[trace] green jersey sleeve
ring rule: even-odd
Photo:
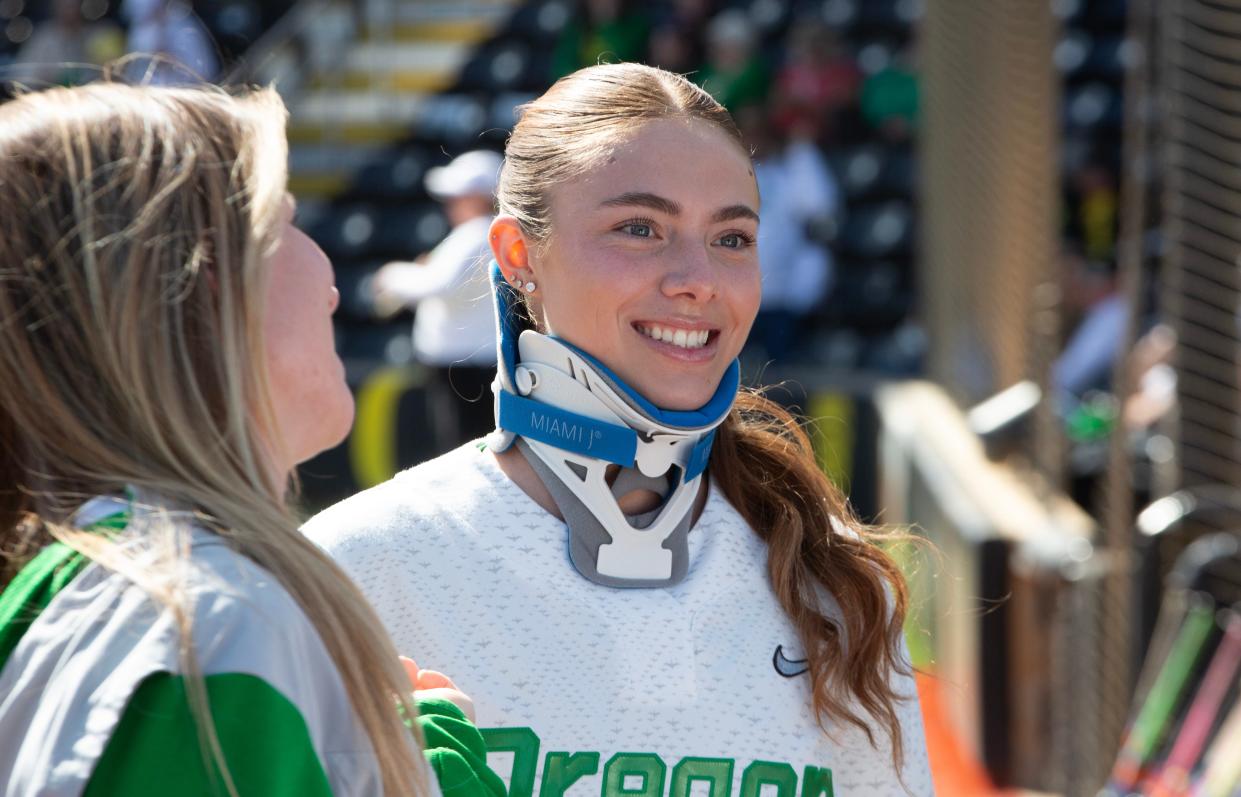
[[[194,717],[190,710],[184,677],[159,672],[143,681],[130,699],[84,790],[85,797],[116,795],[133,797],[175,794],[190,797],[228,794],[219,768],[206,757]],[[228,673],[205,676],[207,696],[227,774],[239,795],[266,795],[270,797],[331,797],[331,788],[302,717],[294,705],[263,680],[247,674]]]
[[[56,542],[47,546],[18,573],[11,583],[0,592],[0,671],[4,668],[9,656],[26,630],[46,607],[54,596],[80,572],[89,561],[63,543]]]
[[[418,714],[417,721],[425,740],[425,755],[434,770],[444,797],[505,797],[507,791],[503,781],[486,764],[487,747],[480,732],[459,708],[448,700],[431,699],[417,701]]]

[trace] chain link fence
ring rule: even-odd
[[[922,161],[923,165],[921,286],[925,320],[931,336],[930,375],[969,405],[1023,380],[1040,381],[1048,363],[1048,342],[1058,331],[1039,310],[1056,301],[1055,257],[1058,210],[1057,142],[1058,88],[1050,61],[1056,27],[1047,0],[994,0],[984,3],[931,2],[927,7],[921,44],[925,92]]]
[[[1236,58],[1241,32],[1241,1],[1168,0],[1159,4],[1162,54],[1160,66],[1160,110],[1164,125],[1166,159],[1163,228],[1165,247],[1161,314],[1177,332],[1178,414],[1171,429],[1179,457],[1163,480],[1165,491],[1207,484],[1241,484],[1241,458],[1238,445],[1241,432],[1241,398],[1238,394],[1238,309],[1241,304],[1241,224],[1241,65]]]
[[[1038,384],[1042,397],[1014,465],[1046,501],[1064,487],[1064,437],[1050,397],[1049,371],[1060,345],[1062,306],[1060,291],[1060,84],[1051,59],[1060,28],[1048,0],[997,0],[986,3],[929,3],[923,29],[923,62],[926,85],[924,114],[921,278],[925,320],[931,342],[929,373],[967,406],[1025,380]],[[1093,795],[1102,785],[1116,751],[1129,702],[1132,659],[1126,598],[1132,583],[1123,550],[1107,537],[1092,544],[1084,539],[1034,541],[1020,550],[1013,565],[1013,700],[1011,781],[1070,796]],[[1130,535],[1132,516],[1116,511],[1114,519]],[[1127,477],[1110,487],[1130,494]]]

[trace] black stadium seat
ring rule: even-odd
[[[914,236],[913,206],[907,201],[891,200],[884,202],[850,209],[838,240],[839,248],[850,256],[868,259],[881,259],[906,256],[912,251]]]
[[[429,249],[449,232],[447,223],[437,205],[427,201],[419,203],[391,203],[380,206],[367,203],[355,204],[338,208],[310,228],[310,234],[331,257],[342,259],[410,259]]]
[[[823,314],[833,325],[861,331],[893,328],[906,319],[913,306],[912,268],[895,260],[842,260],[837,263],[835,282],[836,287],[826,302]]]
[[[343,321],[335,325],[337,350],[346,365],[347,370],[362,370],[382,364],[402,365],[412,360],[411,329],[408,318],[399,318],[384,323],[374,322],[355,322]]]
[[[517,39],[509,39],[490,44],[476,53],[462,70],[459,84],[462,90],[496,92],[527,88],[540,77],[533,71],[534,61],[531,46]]]
[[[307,232],[324,250],[331,258],[358,258],[375,232],[374,209],[368,205],[353,205],[334,208],[312,224],[307,225]]]
[[[921,0],[867,0],[858,5],[857,15],[852,23],[854,32],[863,35],[874,35],[904,38],[909,34],[911,26],[921,17],[923,9]]]
[[[511,35],[533,44],[551,45],[569,20],[573,10],[573,3],[569,0],[545,0],[541,2],[530,2],[520,4],[505,26],[504,35]]]
[[[821,17],[826,24],[839,31],[845,31],[851,28],[857,20],[859,13],[859,0],[824,0],[821,9]]]
[[[334,263],[335,283],[340,293],[341,302],[335,318],[342,322],[356,321],[363,322],[372,322],[375,317],[371,295],[370,284],[376,270],[383,265],[383,261],[364,260],[362,261],[338,261]]]
[[[1132,57],[1132,48],[1126,44],[1126,37],[1119,35],[1097,36],[1092,43],[1084,69],[1086,73],[1094,77],[1117,82],[1122,81],[1128,60]]]
[[[416,132],[420,139],[445,143],[454,149],[472,144],[483,131],[487,123],[487,108],[482,99],[471,94],[452,93],[428,97],[421,111],[416,127]]]
[[[873,143],[853,148],[832,159],[833,172],[840,183],[845,197],[850,204],[883,199],[911,198],[915,192],[916,172],[916,161],[911,149],[894,147]]]
[[[1068,129],[1095,128],[1119,128],[1121,121],[1121,94],[1115,86],[1105,82],[1092,81],[1083,85],[1074,87],[1067,91],[1064,100],[1064,124]]]
[[[422,147],[407,147],[396,151],[386,151],[358,171],[353,182],[353,195],[360,199],[397,200],[409,200],[424,197],[423,179],[432,159],[431,155]]]

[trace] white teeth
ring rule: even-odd
[[[648,326],[638,326],[639,331],[653,339],[670,343],[683,348],[696,349],[705,346],[709,338],[709,330],[690,330],[666,328],[658,325]]]

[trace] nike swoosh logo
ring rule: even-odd
[[[788,678],[794,678],[809,671],[808,660],[804,659],[798,660],[793,660],[786,657],[783,650],[782,645],[778,645],[773,655],[772,663],[777,673],[782,676]]]

